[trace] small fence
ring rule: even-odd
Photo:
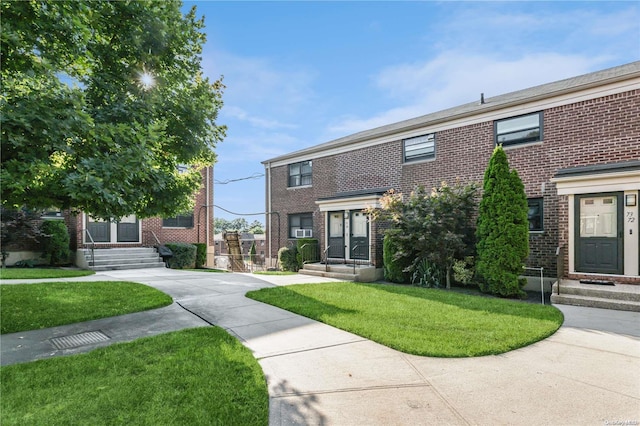
[[[265,256],[264,254],[248,255],[236,255],[227,254],[223,255],[214,255],[214,268],[237,272],[247,272],[262,271],[266,270]]]

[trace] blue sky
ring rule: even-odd
[[[489,97],[634,61],[640,60],[640,7],[638,2],[276,2],[225,2],[197,1],[184,3],[185,12],[195,4],[198,16],[205,16],[207,40],[203,53],[203,70],[213,80],[224,74],[225,92],[218,122],[228,126],[227,138],[217,147],[218,161],[215,167],[215,179],[220,182],[264,174],[263,161],[279,155],[379,126],[415,117],[477,100],[482,92]],[[233,212],[252,213],[265,211],[264,177],[215,185],[215,204]],[[214,216],[229,219],[240,217],[215,208]],[[247,221],[264,220],[264,216],[246,216]]]

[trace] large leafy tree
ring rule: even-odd
[[[395,252],[389,260],[405,267],[403,272],[414,272],[425,259],[445,274],[446,288],[450,288],[452,267],[455,261],[463,259],[473,253],[474,231],[473,214],[475,205],[474,201],[477,190],[475,184],[462,185],[459,181],[452,185],[443,182],[441,186],[428,191],[422,186],[418,186],[405,201],[401,193],[390,191],[381,200],[381,210],[370,209],[369,212],[375,220],[385,220],[391,222],[391,228],[386,234],[387,245],[391,245]]]
[[[196,18],[195,8],[183,16],[180,1],[116,1],[112,2],[31,0],[2,2],[1,57],[2,90],[0,96],[2,143],[1,154],[2,204],[6,207],[26,206],[30,208],[73,208],[104,219],[134,214],[143,217],[159,215],[172,216],[191,208],[194,194],[201,184],[199,169],[215,162],[214,146],[224,138],[225,127],[216,124],[217,114],[222,105],[222,81],[210,81],[202,75],[200,54],[205,40],[203,19]],[[178,165],[188,165],[187,172],[178,172]]]
[[[480,287],[483,291],[507,297],[522,295],[526,280],[519,278],[523,271],[524,262],[529,253],[528,216],[528,206],[523,184],[515,169],[510,170],[507,157],[502,146],[496,146],[484,175],[482,199],[480,203],[477,224],[477,249],[476,270],[482,279]]]

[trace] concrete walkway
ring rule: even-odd
[[[267,276],[189,272],[157,269],[102,272],[90,277],[65,280],[126,280],[146,283],[171,295],[177,303],[162,309],[49,329],[4,335],[0,339],[2,365],[88,351],[96,347],[185,328],[216,324],[234,335],[253,351],[266,376],[270,397],[270,425],[304,424],[311,425],[430,425],[434,424],[527,425],[640,424],[640,314],[636,313],[558,305],[565,315],[564,326],[551,337],[528,347],[497,356],[456,359],[431,358],[407,355],[357,336],[268,305],[245,298],[245,292],[258,288],[304,282],[332,281],[308,276]],[[55,349],[49,338],[100,330],[110,340],[68,349]]]

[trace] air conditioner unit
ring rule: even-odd
[[[295,232],[295,237],[298,238],[308,238],[312,237],[312,230],[310,229],[296,229]]]

